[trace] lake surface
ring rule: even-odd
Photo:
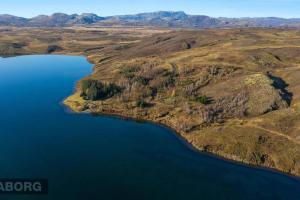
[[[192,151],[169,129],[156,125],[123,120],[112,117],[94,117],[88,114],[72,114],[67,112],[60,102],[73,91],[76,81],[91,73],[92,67],[83,57],[63,56],[22,56],[10,58],[0,58],[0,177],[7,178],[45,178],[49,180],[49,194],[40,196],[0,196],[0,199],[49,199],[54,200],[121,199],[140,200],[147,199],[178,200],[199,199],[203,200],[210,199],[275,199],[300,200],[300,181],[293,178],[265,170],[235,164]]]

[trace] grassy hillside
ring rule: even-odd
[[[0,44],[13,45],[15,43],[28,45],[16,50],[17,54],[32,53],[45,53],[50,44],[59,46],[61,49],[54,48],[54,52],[84,54],[95,64],[93,74],[78,83],[76,93],[64,102],[74,110],[79,111],[88,110],[95,113],[109,113],[138,119],[149,120],[166,125],[174,129],[198,149],[216,154],[228,158],[256,165],[269,167],[300,176],[300,78],[300,32],[296,30],[262,29],[244,29],[188,31],[177,31],[137,29],[124,29],[94,30],[87,29],[49,30],[13,30],[8,34],[0,33]],[[34,40],[25,40],[24,34],[30,35]],[[46,31],[41,38],[40,31]],[[52,37],[61,37],[54,41]],[[11,50],[6,50],[7,54],[11,54]]]

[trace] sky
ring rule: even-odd
[[[125,14],[133,14],[142,12],[163,11],[184,11],[189,14],[193,14],[206,15],[214,17],[269,17],[300,18],[300,0],[0,0],[0,14],[10,14],[25,17],[32,17],[41,14],[52,14],[56,12],[61,12],[69,14],[79,13],[94,13],[100,16],[107,16]]]

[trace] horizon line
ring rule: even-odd
[[[205,16],[213,18],[224,18],[233,19],[254,18],[271,18],[290,19],[300,19],[300,17],[288,17],[270,16],[256,16],[248,17],[250,16],[236,17],[226,17],[218,16],[218,17],[202,14],[190,14],[184,11],[180,11],[164,10],[156,10],[158,11],[140,12],[128,14],[106,15],[108,16],[98,14],[93,12],[72,13],[60,12],[54,12],[51,14],[39,14],[31,17],[27,17],[13,14],[5,13],[0,13],[0,15],[7,15],[29,19],[40,16],[51,16],[55,14],[77,15],[90,14],[94,14],[98,16],[99,17],[106,17],[104,18],[119,16],[134,15],[143,14],[154,13],[163,12],[167,12],[180,13],[180,12],[184,13],[189,16]]]

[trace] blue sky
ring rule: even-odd
[[[55,12],[62,12],[70,14],[75,13],[93,12],[101,16],[105,16],[121,14],[132,14],[142,12],[156,11],[161,10],[184,11],[189,14],[202,14],[217,17],[221,16],[228,17],[259,17],[272,16],[290,18],[296,17],[300,18],[300,0],[0,0],[0,14],[11,14],[26,17],[30,17],[42,14],[51,14]]]

